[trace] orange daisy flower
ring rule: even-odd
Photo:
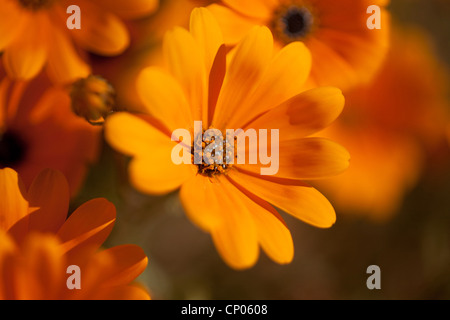
[[[384,8],[389,1],[383,0],[278,0],[249,0],[245,1],[235,0],[223,0],[217,4],[213,4],[208,7],[218,19],[224,33],[225,40],[228,45],[234,45],[255,25],[265,25],[271,29],[274,36],[276,48],[281,48],[294,41],[303,41],[310,50],[312,55],[311,85],[332,85],[344,89],[369,80],[379,67],[388,46],[389,22],[389,16]],[[372,30],[367,27],[367,21],[370,17],[367,11],[370,5],[380,5],[382,10],[381,15],[382,28],[378,30]]]
[[[368,215],[376,220],[387,220],[400,208],[405,194],[414,187],[422,171],[424,160],[438,151],[445,138],[445,130],[449,117],[447,96],[448,88],[448,76],[442,71],[446,69],[438,60],[428,39],[422,33],[415,30],[394,30],[391,48],[382,67],[371,83],[345,93],[347,102],[345,111],[334,126],[326,130],[323,134],[338,141],[347,147],[352,155],[352,165],[344,174],[322,182],[320,185],[336,206],[347,212]]]
[[[44,66],[53,81],[67,83],[86,76],[90,73],[90,68],[77,53],[79,48],[104,56],[113,56],[121,53],[129,46],[129,37],[127,29],[121,19],[130,19],[144,16],[154,11],[158,5],[158,0],[99,0],[95,1],[81,0],[70,1],[64,0],[0,0],[0,51],[4,51],[2,59],[9,76],[20,79],[30,79],[37,75]],[[71,16],[65,12],[72,4],[80,7],[81,17],[81,28],[68,30],[67,19]]]
[[[98,250],[113,228],[116,214],[114,205],[104,199],[94,199],[82,205],[67,218],[69,202],[69,188],[63,175],[57,171],[47,169],[38,175],[27,192],[16,171],[9,168],[0,169],[0,191],[4,196],[0,204],[0,299],[14,300],[73,299],[149,299],[149,295],[143,288],[131,283],[147,266],[147,258],[140,247],[133,245],[124,245],[102,250]],[[73,288],[68,285],[68,266],[78,266],[80,279],[79,288]]]
[[[320,134],[324,136],[331,138],[345,146],[352,155],[352,163],[349,169],[341,175],[320,182],[316,184],[333,203],[340,213],[344,213],[367,216],[374,221],[387,221],[401,207],[404,195],[413,188],[418,180],[423,166],[424,156],[416,141],[410,137],[383,130],[383,128],[368,124],[352,126],[347,124],[343,120]],[[343,114],[342,119],[351,116],[351,111]],[[347,99],[349,107],[353,101]]]
[[[71,109],[71,100],[68,93],[63,89],[52,86],[43,73],[30,82],[15,82],[3,76],[0,68],[0,168],[11,167],[18,171],[28,187],[36,175],[45,168],[52,168],[60,170],[67,178],[70,185],[71,193],[75,194],[80,188],[86,174],[88,165],[96,161],[98,157],[101,139],[101,128],[94,127],[74,114]]]
[[[168,70],[152,67],[143,70],[137,82],[138,91],[147,109],[147,116],[119,113],[107,118],[105,125],[106,140],[117,150],[133,158],[129,168],[131,182],[138,190],[150,194],[163,194],[179,189],[182,203],[190,219],[203,230],[210,233],[219,253],[230,266],[237,269],[248,268],[256,263],[260,245],[273,260],[281,264],[289,263],[293,257],[293,244],[289,230],[282,218],[270,203],[304,221],[318,227],[327,228],[335,223],[335,212],[327,199],[302,180],[323,178],[344,171],[348,165],[349,155],[341,146],[327,140],[307,136],[329,125],[342,111],[344,99],[339,89],[328,87],[301,92],[298,85],[307,80],[310,68],[311,54],[301,42],[293,42],[273,57],[273,40],[270,30],[265,27],[255,27],[238,45],[230,63],[226,64],[226,51],[219,26],[209,11],[203,8],[193,10],[190,31],[177,27],[166,35],[164,47]],[[227,128],[279,130],[279,171],[273,176],[260,176],[260,169],[266,166],[261,163],[253,164],[231,164],[215,165],[205,160],[197,164],[174,164],[172,154],[180,144],[172,140],[171,132],[181,128],[193,133],[195,120],[202,121],[201,134],[208,128],[214,128],[224,133]],[[191,158],[195,158],[194,149],[187,146],[182,151]],[[208,151],[200,143],[201,153],[208,158]],[[199,140],[196,136],[185,144]],[[255,150],[247,149],[252,155]],[[176,141],[181,139],[174,134]]]

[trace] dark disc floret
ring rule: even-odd
[[[16,133],[11,131],[7,131],[0,135],[0,168],[10,167],[14,167],[18,165],[25,159],[27,147],[25,141]]]

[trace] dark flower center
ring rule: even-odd
[[[288,12],[288,13],[284,18],[285,28],[285,32],[288,34],[296,34],[303,33],[305,28],[305,17],[303,13],[297,10],[293,10],[292,12]]]
[[[36,11],[41,9],[50,7],[56,0],[18,0],[21,6],[26,9],[33,11]]]
[[[302,37],[306,36],[309,32],[311,28],[313,20],[311,13],[305,8],[301,8],[294,6],[287,10],[286,14],[282,19],[285,26],[284,31],[287,36],[294,38]]]
[[[27,149],[25,141],[21,137],[15,133],[10,131],[7,131],[0,135],[0,168],[10,167],[14,167],[20,164],[25,158]]]
[[[273,26],[274,32],[278,39],[286,43],[302,40],[309,35],[313,28],[314,22],[314,18],[309,8],[305,6],[298,5],[292,4],[294,5],[283,6],[277,9],[274,15],[274,20],[272,24]]]

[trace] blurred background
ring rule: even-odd
[[[389,190],[393,202],[379,207],[381,200],[373,196],[368,202],[350,207],[341,204],[340,199],[361,200],[364,196],[348,191],[345,195],[337,193],[325,182],[318,184],[318,188],[329,197],[337,210],[337,222],[332,228],[323,230],[312,227],[283,213],[294,240],[295,257],[291,265],[281,266],[269,260],[262,251],[257,266],[245,271],[236,271],[228,267],[219,257],[212,243],[210,236],[193,225],[184,214],[176,193],[161,197],[153,197],[140,194],[127,183],[126,160],[104,144],[100,161],[91,169],[83,190],[72,203],[73,208],[92,198],[105,197],[117,206],[117,220],[112,233],[105,246],[133,243],[142,247],[149,258],[149,265],[138,280],[150,290],[153,299],[450,299],[450,154],[449,149],[450,131],[445,120],[450,111],[446,75],[450,61],[450,0],[391,0],[390,10],[395,28],[407,34],[420,33],[420,41],[411,40],[417,45],[401,45],[404,51],[393,53],[383,72],[389,73],[405,60],[405,64],[397,72],[405,81],[405,86],[392,75],[381,75],[376,84],[364,89],[374,94],[378,92],[385,98],[394,97],[403,118],[387,109],[396,107],[384,103],[379,99],[369,103],[353,92],[348,93],[349,111],[363,104],[367,119],[380,126],[383,136],[376,139],[389,145],[393,141],[399,141],[388,149],[381,148],[376,156],[364,155],[375,159],[372,165],[361,170],[378,178],[386,168],[386,178],[373,181],[375,195],[378,190]],[[368,290],[366,268],[371,265],[378,265],[381,269],[381,290]],[[372,185],[370,175],[359,174],[356,170],[352,176],[338,178],[350,185],[359,179],[365,179],[365,185]],[[358,143],[343,137],[350,134],[345,128],[340,143],[352,150],[354,143],[357,153]],[[156,24],[150,19],[137,22],[135,32]],[[149,40],[137,45],[140,56],[154,45]],[[414,145],[402,154],[400,150],[406,145]],[[412,126],[408,120],[410,115],[416,120]],[[169,5],[163,0],[162,8]],[[399,157],[395,156],[393,150],[398,151]],[[345,121],[337,126],[347,126]],[[425,53],[417,53],[423,48]]]

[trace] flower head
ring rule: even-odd
[[[0,169],[0,190],[4,196],[0,205],[0,299],[38,299],[149,299],[148,293],[143,289],[131,283],[147,266],[147,258],[141,248],[134,245],[124,245],[102,250],[98,250],[110,233],[114,224],[116,214],[114,205],[104,199],[94,199],[82,205],[67,218],[69,199],[69,188],[63,175],[57,171],[45,170],[38,175],[29,189],[25,190],[17,172],[9,168]],[[79,289],[70,288],[67,284],[67,270],[68,266],[78,266],[81,271],[81,284]]]
[[[273,56],[273,41],[271,31],[265,27],[255,27],[237,46],[236,50],[228,63],[219,26],[208,9],[194,9],[191,18],[190,32],[178,27],[167,34],[163,44],[168,70],[152,67],[143,70],[137,82],[138,91],[147,109],[147,116],[119,113],[108,118],[105,125],[106,140],[117,150],[133,158],[129,168],[131,182],[137,189],[150,194],[161,194],[180,189],[180,198],[188,216],[194,223],[211,234],[219,253],[230,266],[239,269],[251,267],[257,260],[259,244],[273,260],[279,263],[289,263],[293,257],[293,245],[290,233],[283,219],[271,204],[317,227],[330,227],[335,221],[335,213],[328,200],[302,180],[323,178],[343,171],[348,165],[349,154],[342,147],[328,140],[307,136],[329,125],[342,111],[344,99],[339,89],[327,87],[301,92],[301,88],[309,73],[311,59],[309,51],[299,42],[292,43]],[[279,167],[275,175],[263,176],[259,173],[268,163],[241,164],[232,156],[235,162],[211,162],[212,158],[225,160],[228,155],[220,151],[229,144],[234,145],[233,140],[217,138],[221,135],[225,136],[226,129],[239,129],[248,130],[279,130],[279,143],[272,139],[268,146],[279,146]],[[183,154],[184,161],[176,164],[173,159],[173,155]],[[245,154],[249,157],[255,155],[257,149],[247,148]]]
[[[18,171],[28,187],[36,175],[43,169],[52,168],[60,170],[67,178],[70,185],[71,193],[75,194],[80,188],[86,174],[88,165],[96,161],[99,151],[101,137],[99,128],[95,128],[82,119],[73,114],[71,107],[71,100],[69,94],[64,89],[53,86],[44,74],[40,74],[37,78],[29,82],[13,81],[6,77],[0,68],[0,168],[11,167]]]
[[[415,186],[423,170],[426,158],[430,159],[436,155],[444,144],[446,125],[450,118],[447,99],[448,77],[444,72],[445,68],[439,61],[433,52],[432,47],[424,34],[413,29],[394,29],[391,47],[385,61],[377,74],[369,84],[355,88],[345,93],[347,102],[345,111],[334,126],[326,130],[323,134],[343,143],[352,153],[352,165],[344,174],[322,182],[321,186],[337,206],[347,212],[366,215],[376,220],[385,220],[391,218],[399,209],[406,193]],[[448,164],[448,159],[444,154],[437,154],[440,163]]]
[[[128,32],[121,18],[127,19],[141,17],[154,11],[158,4],[158,0],[116,0],[112,1],[102,0],[95,1],[79,0],[75,1],[57,0],[1,0],[0,5],[2,9],[0,13],[0,51],[3,51],[3,62],[9,76],[20,79],[29,79],[35,76],[45,67],[52,80],[62,83],[69,83],[79,78],[88,76],[90,68],[79,55],[77,51],[81,49],[104,56],[113,56],[121,53],[129,46],[129,37]],[[69,16],[66,12],[70,5],[77,5],[81,12],[82,17],[80,29],[69,30],[67,26],[67,20]]]
[[[302,41],[310,49],[312,57],[312,66],[309,86],[322,85],[333,85],[345,89],[363,82],[368,82],[377,70],[383,59],[388,46],[389,22],[389,17],[384,8],[388,1],[348,0],[337,1],[333,0],[275,0],[271,1],[257,0],[240,1],[236,0],[224,0],[208,7],[217,18],[224,32],[225,42],[229,45],[234,45],[255,25],[265,25],[271,29],[274,36],[276,48],[281,48],[295,41]],[[379,5],[382,11],[381,16],[382,29],[378,30],[372,30],[367,27],[367,21],[370,16],[367,11],[370,5]]]

